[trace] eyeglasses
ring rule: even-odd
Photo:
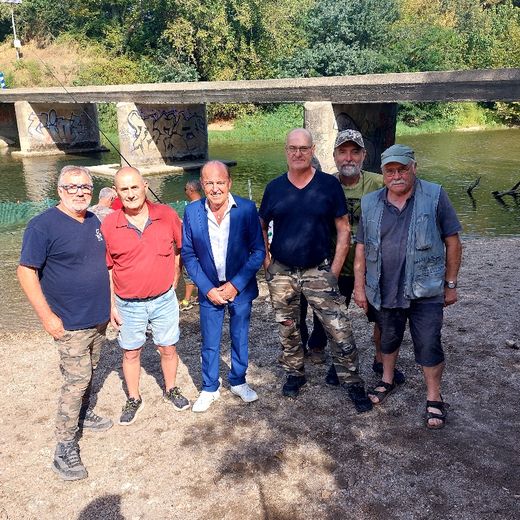
[[[227,185],[227,181],[218,181],[214,182],[210,181],[207,181],[202,183],[205,188],[212,188],[216,187],[221,189],[222,188]]]
[[[65,184],[58,186],[62,189],[65,190],[68,194],[73,195],[77,193],[79,189],[80,190],[85,193],[92,193],[93,189],[93,185],[87,184],[75,185],[77,184]]]
[[[395,169],[383,169],[383,173],[385,176],[390,178],[399,175],[399,176],[403,176],[407,175],[410,171],[410,166],[406,166],[408,167],[403,167]]]
[[[294,155],[298,153],[299,152],[302,154],[306,154],[310,152],[311,151],[313,147],[311,146],[286,146],[286,150],[289,154]]]

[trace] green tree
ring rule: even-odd
[[[390,29],[398,17],[397,3],[393,0],[352,0],[348,2],[338,2],[334,0],[318,0],[313,8],[309,11],[306,27],[308,46],[295,54],[292,58],[281,63],[282,75],[297,76],[324,76],[384,72],[390,68],[391,62],[384,51]]]

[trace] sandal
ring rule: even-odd
[[[426,401],[426,410],[425,421],[427,429],[440,429],[444,428],[446,421],[449,404],[442,401]],[[432,419],[437,419],[442,422],[439,424],[431,424],[429,421]],[[428,408],[434,408],[439,409],[440,413],[428,411]]]
[[[382,404],[389,395],[394,391],[396,387],[395,383],[387,383],[381,380],[376,384],[374,388],[370,389],[367,393],[369,397],[372,396],[378,399],[377,403],[371,400],[374,405],[378,405]],[[375,390],[380,387],[384,388],[384,390]]]
[[[396,385],[400,385],[404,383],[406,380],[406,378],[403,372],[401,372],[398,368],[394,368],[394,382]],[[383,363],[378,361],[374,358],[372,369],[375,373],[381,376],[383,376]]]

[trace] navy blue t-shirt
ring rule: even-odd
[[[331,232],[335,227],[334,220],[347,214],[347,206],[344,192],[338,180],[333,176],[317,170],[310,182],[303,188],[299,189],[290,182],[286,173],[273,180],[266,186],[259,212],[260,216],[265,223],[273,222],[273,237],[270,249],[271,254],[274,259],[290,267],[301,268],[315,267],[331,256]]]
[[[60,317],[66,330],[77,330],[92,327],[108,321],[110,313],[110,294],[109,277],[105,259],[105,244],[100,229],[100,221],[93,213],[87,212],[83,224],[54,207],[33,218],[29,223],[24,234],[20,261],[21,265],[38,269],[41,287],[48,303],[54,313]]]

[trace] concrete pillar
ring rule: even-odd
[[[88,103],[84,104],[65,103],[52,105],[43,103],[33,104],[23,101],[15,102],[16,119],[19,133],[20,150],[19,155],[27,156],[32,155],[46,155],[96,151],[102,151],[107,150],[100,145],[96,105]]]
[[[316,143],[316,153],[324,171],[332,172],[336,170],[332,156],[335,137],[339,131],[350,128],[360,131],[364,139],[367,155],[363,168],[369,171],[380,172],[380,155],[386,148],[395,142],[396,119],[397,113],[397,104],[393,103],[337,104],[326,102],[310,102],[305,104],[305,126],[314,136]]]
[[[182,161],[205,161],[208,156],[208,138],[205,104],[176,105],[147,105],[128,102],[117,103],[117,113],[120,145],[121,153],[132,166],[150,168],[163,166]]]
[[[0,106],[0,140],[4,141],[6,144],[19,143],[18,130],[16,121],[16,117],[14,103],[2,103]]]

